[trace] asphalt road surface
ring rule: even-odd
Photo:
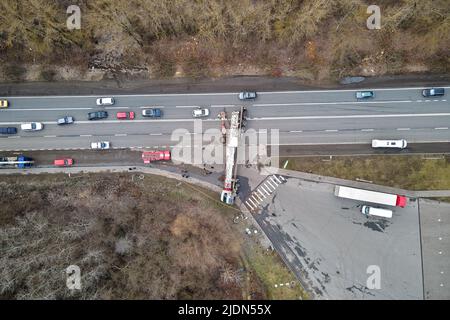
[[[0,137],[0,151],[13,150],[21,150],[88,149],[91,141],[109,140],[113,148],[146,147],[168,147],[176,145],[182,137],[193,138],[198,133],[213,129],[220,129],[220,122],[216,117],[221,110],[236,110],[243,104],[248,110],[247,132],[261,133],[268,129],[269,135],[268,144],[283,145],[340,145],[353,144],[368,145],[372,139],[405,139],[410,143],[440,143],[439,152],[444,148],[441,144],[450,142],[450,100],[447,96],[427,98],[422,97],[420,88],[387,88],[375,90],[375,99],[360,101],[355,100],[355,90],[338,90],[261,92],[255,101],[242,102],[237,99],[237,93],[159,94],[114,96],[116,104],[110,107],[97,107],[94,102],[98,96],[1,97],[9,99],[11,107],[0,111],[0,127],[15,126],[19,128],[21,123],[35,121],[44,123],[44,130],[36,132],[26,132],[20,131],[15,135]],[[147,107],[157,107],[162,109],[164,116],[160,119],[143,118],[140,111]],[[194,122],[191,111],[198,106],[211,108],[210,117]],[[105,109],[110,114],[107,119],[96,121],[87,121],[87,112]],[[116,120],[117,111],[136,111],[136,120]],[[56,126],[56,119],[68,115],[72,116],[76,119],[74,124],[63,126]],[[270,139],[270,130],[279,130],[279,139]]]

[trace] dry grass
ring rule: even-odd
[[[294,170],[335,177],[352,180],[361,179],[372,181],[377,184],[402,188],[410,190],[450,190],[450,157],[448,156],[436,159],[427,159],[421,156],[370,156],[342,157],[336,156],[330,161],[322,161],[329,160],[329,157],[325,158],[318,157],[290,158],[286,169]],[[285,159],[281,159],[280,163],[284,163]]]
[[[21,81],[23,72],[12,67],[39,64],[45,72],[41,77],[53,79],[53,74],[62,66],[72,65],[79,66],[79,77],[88,77],[87,70],[92,66],[116,73],[137,70],[147,77],[172,77],[178,69],[182,75],[195,77],[253,73],[273,75],[300,75],[311,81],[356,74],[376,75],[414,70],[413,66],[420,66],[419,70],[446,72],[450,69],[450,3],[445,0],[429,0],[379,1],[382,15],[382,30],[370,30],[366,29],[366,0],[302,0],[270,0],[266,1],[234,0],[227,1],[211,0],[192,1],[188,0],[135,0],[125,1],[95,0],[79,2],[82,12],[82,30],[70,32],[65,28],[67,2],[52,0],[3,0],[0,4],[0,53],[6,79]]]
[[[242,237],[233,227],[231,220],[235,212],[216,206],[214,202],[176,181],[146,175],[143,181],[130,174],[92,174],[70,178],[65,175],[5,176],[0,183],[0,241],[1,245],[0,270],[0,297],[22,299],[56,299],[65,298],[90,299],[242,299],[243,285],[238,276],[236,281],[229,281],[229,274],[242,275],[240,254]],[[65,268],[73,264],[79,265],[82,273],[82,291],[72,293],[65,286]],[[262,286],[256,289],[264,296]]]

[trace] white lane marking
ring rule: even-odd
[[[191,105],[187,106],[176,106],[176,108],[198,108],[201,106],[195,105]]]
[[[276,188],[268,181],[270,180],[266,180],[264,184],[265,187],[267,187],[267,189],[271,192],[275,191]]]
[[[254,192],[254,196],[258,198],[260,201],[261,202],[265,200],[259,196],[258,193]]]
[[[370,144],[370,142],[364,141],[354,142],[356,141],[349,141],[347,142],[334,142],[312,143],[284,143],[274,144],[270,143],[266,145],[269,146],[307,146],[326,145],[353,145],[366,144]],[[410,141],[411,139],[407,142],[414,143],[450,143],[450,140],[419,140]]]
[[[251,205],[248,201],[248,200],[244,203],[249,207],[250,207],[251,210],[254,210],[255,208],[255,207]]]
[[[55,135],[48,135],[44,136],[44,138],[54,138],[57,136]]]
[[[14,139],[21,138],[21,136],[10,136],[7,138]]]
[[[252,194],[250,198],[255,201],[255,203],[259,204],[257,203],[259,203],[254,194]]]
[[[360,102],[356,101],[338,102],[312,102],[298,103],[294,103],[262,104],[255,104],[252,106],[257,107],[261,107],[282,106],[305,106],[326,105],[338,105],[359,104],[378,104],[399,103],[410,103],[414,101],[410,100],[387,100],[385,101],[370,101]]]
[[[266,190],[267,189],[263,187],[265,186],[261,185],[260,187],[266,194],[270,196],[271,193],[270,192]]]
[[[275,175],[272,176],[281,184],[283,182]]]
[[[265,195],[258,189],[256,191],[262,196],[263,196],[265,200],[267,198],[266,195]]]
[[[282,176],[280,174],[279,178],[284,181],[286,181],[286,179]]]
[[[161,133],[152,133],[148,135],[152,136],[160,136],[163,134]]]
[[[325,130],[325,132],[338,132],[338,130],[334,129],[329,129]]]
[[[450,113],[432,113],[428,114],[385,114],[363,115],[355,115],[333,116],[309,116],[287,117],[268,117],[248,119],[249,120],[260,120],[264,121],[273,120],[305,120],[328,119],[345,119],[368,118],[385,118],[408,117],[437,117],[450,116]]]
[[[273,189],[273,191],[276,190],[276,186],[277,188],[276,184],[275,187],[270,180],[269,178],[266,182],[266,184],[267,182],[269,186],[270,185]]]
[[[153,109],[157,108],[162,109],[166,107],[163,106],[141,106],[140,109]]]
[[[448,127],[439,127],[437,128],[433,128],[436,130],[448,130]]]
[[[408,131],[411,129],[409,128],[397,128],[397,131]]]
[[[235,107],[235,105],[230,105],[230,104],[228,105],[212,105],[209,107],[214,108],[224,108],[231,107]]]
[[[271,175],[270,180],[271,178],[272,182],[274,182],[275,185],[278,186],[279,182],[277,182]]]
[[[316,93],[347,92],[364,91],[368,90],[373,91],[392,91],[413,90],[417,90],[418,92],[424,88],[421,87],[407,87],[403,88],[371,88],[349,89],[316,90],[294,91],[276,91],[258,92],[259,95],[282,94],[293,94],[312,93]],[[118,95],[114,95],[114,97],[172,97],[195,96],[227,96],[232,95],[236,96],[240,93],[236,92],[228,92],[224,93],[194,93],[162,94],[138,94]],[[73,96],[62,95],[58,96],[12,96],[7,98],[14,99],[47,99],[70,98],[97,98],[99,95],[85,95]],[[449,85],[444,87],[444,89],[450,89]]]
[[[131,107],[106,107],[103,109],[112,109],[110,110],[119,109],[128,109]]]
[[[301,133],[304,131],[300,130],[293,130],[288,132],[292,133]]]
[[[84,135],[80,135],[80,137],[92,137],[92,135],[86,134]]]
[[[127,136],[127,134],[115,134],[116,137],[123,137]]]
[[[87,121],[89,120],[83,121],[76,121],[75,124],[94,124],[92,125],[101,124],[116,124],[131,123],[135,123],[168,122],[193,122],[199,119],[164,119],[154,120],[138,119],[133,120],[99,120]],[[25,122],[0,122],[0,125],[19,125]],[[44,121],[40,123],[48,125],[57,125],[55,121]],[[207,122],[219,122],[219,119],[206,119],[198,121]]]
[[[253,200],[249,198],[248,197],[247,202],[251,202],[253,205],[253,206],[257,207],[257,205],[254,201],[253,203]]]
[[[374,129],[361,129],[361,131],[368,132],[374,131]]]
[[[29,111],[67,111],[86,110],[91,110],[94,108],[34,108],[32,109],[29,108],[25,109],[10,109],[2,111],[2,113],[6,111],[6,112],[10,112]]]

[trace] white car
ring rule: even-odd
[[[106,141],[103,141],[99,142],[92,142],[91,145],[91,149],[109,149],[110,147],[110,142]]]
[[[407,141],[403,139],[399,140],[372,140],[372,147],[375,148],[394,148],[403,149],[407,147]]]
[[[209,109],[205,108],[196,108],[198,109],[194,109],[192,114],[194,118],[205,117],[209,116]]]
[[[27,123],[21,124],[21,130],[26,131],[38,131],[43,129],[43,124],[38,122],[33,122],[31,123]]]
[[[96,104],[97,106],[114,105],[115,101],[114,98],[108,97],[104,97],[106,98],[99,98],[96,100]]]

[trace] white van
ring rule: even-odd
[[[407,141],[403,139],[399,140],[372,140],[372,147],[375,148],[396,148],[403,149],[407,147]]]
[[[376,216],[387,218],[392,218],[392,216],[393,212],[391,210],[385,209],[376,208],[365,205],[363,205],[361,209],[361,213],[367,216],[367,215],[371,215]]]

